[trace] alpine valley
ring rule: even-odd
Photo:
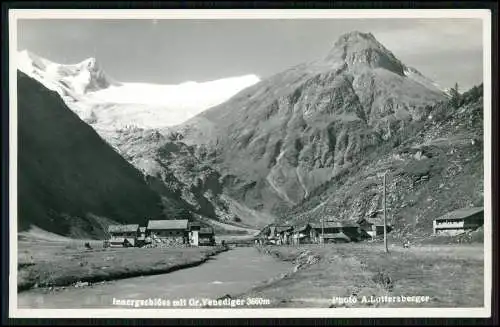
[[[136,191],[155,204],[160,197],[164,211],[174,204],[179,210],[166,215],[180,214],[204,221],[226,233],[251,233],[273,222],[315,222],[327,214],[339,220],[377,219],[381,206],[381,174],[387,171],[389,191],[389,219],[399,234],[426,233],[432,229],[432,219],[451,210],[483,202],[482,85],[453,96],[415,69],[404,64],[369,33],[352,32],[341,36],[326,54],[311,62],[303,63],[263,80],[251,75],[201,83],[191,82],[178,85],[159,85],[118,82],[109,77],[92,58],[75,65],[59,65],[24,51],[19,54],[18,67],[24,74],[18,83],[19,98],[37,95],[36,106],[39,112],[57,104],[60,111],[74,111],[79,126],[65,131],[68,135],[89,126],[118,153],[115,159],[106,149],[107,163],[118,166],[138,184]],[[96,208],[92,213],[117,221],[133,221],[121,212]],[[73,141],[70,146],[76,152],[92,139],[97,145],[101,140],[89,135]],[[42,222],[42,214],[34,225],[54,231],[53,224]],[[34,194],[21,199],[20,206],[32,207]],[[138,221],[153,213],[137,211]],[[31,178],[45,174],[44,170],[32,170]],[[101,160],[102,156],[89,150],[88,156]],[[131,196],[129,205],[143,200]],[[54,129],[64,126],[54,119]],[[107,199],[113,191],[109,189],[101,201]],[[83,194],[78,206],[86,205]],[[50,127],[38,133],[53,133]],[[84,179],[89,172],[78,170]],[[59,103],[54,98],[56,94],[63,100]],[[32,120],[30,127],[41,122]],[[49,142],[42,137],[37,142]],[[20,153],[30,150],[20,147]],[[133,166],[126,166],[122,158]]]

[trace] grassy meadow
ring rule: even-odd
[[[164,248],[103,248],[103,241],[93,241],[62,239],[54,241],[36,239],[38,240],[18,240],[18,271],[17,283],[18,291],[36,287],[67,286],[79,282],[95,282],[146,275],[165,273],[203,263],[211,256],[227,249],[220,247]],[[86,249],[84,245],[88,241],[92,249]]]
[[[408,248],[398,247],[391,247],[389,253],[384,253],[383,245],[362,243],[350,244],[305,245],[298,247],[289,247],[267,246],[261,250],[281,260],[291,261],[302,266],[293,273],[287,274],[281,279],[255,288],[244,295],[270,299],[273,307],[482,307],[484,296],[484,256],[482,244],[418,246]],[[386,296],[429,296],[430,301],[423,303],[364,303],[332,305],[332,297],[379,297]],[[313,255],[319,258],[319,262],[307,265],[303,264],[305,258]]]

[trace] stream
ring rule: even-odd
[[[262,254],[256,249],[252,247],[237,247],[229,251],[220,253],[201,265],[164,274],[123,279],[78,288],[71,286],[65,288],[47,289],[34,289],[18,293],[18,308],[123,308],[127,305],[116,305],[116,300],[137,300],[158,299],[174,301],[182,299],[186,300],[203,298],[216,299],[227,294],[237,294],[247,291],[257,284],[288,271],[292,268],[292,264],[288,262],[281,262],[270,256]]]

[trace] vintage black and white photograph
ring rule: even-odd
[[[134,14],[134,10],[106,11],[13,10],[10,21],[11,141],[11,313],[18,317],[100,317],[293,316],[389,316],[490,316],[491,287],[491,136],[490,13],[484,10],[412,11],[372,11],[373,15],[327,10],[316,16],[310,11],[272,12],[258,11],[187,11],[152,10]]]

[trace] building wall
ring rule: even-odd
[[[316,236],[314,230],[308,229],[305,230],[301,232],[296,231],[289,235],[287,240],[287,244],[299,245],[300,244],[309,244],[315,241]]]
[[[214,239],[213,235],[199,235],[199,245],[209,245],[213,244],[214,240]]]
[[[321,234],[321,230],[313,229],[312,229],[310,233],[310,237],[312,242],[316,243],[320,243],[321,242],[320,237]]]
[[[109,245],[110,248],[123,248],[123,244],[111,243]]]
[[[116,238],[111,238],[109,241],[110,246],[113,247],[123,247],[124,242],[117,243]],[[136,242],[137,241],[133,238],[125,238],[125,239],[130,245],[127,246],[135,246]]]
[[[199,235],[197,230],[190,232],[190,244],[194,246],[198,246],[199,244]]]
[[[340,238],[325,238],[324,243],[347,243],[350,241]]]
[[[453,236],[465,232],[465,231],[477,228],[483,225],[483,221],[484,213],[481,212],[475,215],[459,220],[434,220],[433,225],[434,233],[440,235],[448,235]]]
[[[436,232],[437,235],[448,236],[455,236],[465,232],[465,230],[463,229],[447,229],[439,230],[439,228]]]
[[[377,231],[375,230],[366,230],[366,231],[372,238],[376,236],[377,236]]]
[[[163,244],[168,246],[172,246],[179,245],[187,243],[188,239],[188,235],[186,231],[172,230],[156,230],[150,232],[151,237],[153,243],[158,243]]]
[[[434,223],[435,228],[450,229],[463,229],[465,225],[464,222],[464,220],[446,220],[442,221],[435,221],[435,225]]]
[[[112,232],[110,233],[109,233],[112,238],[135,238],[137,237],[137,233],[135,232]]]
[[[280,244],[287,244],[291,243],[291,237],[292,235],[287,232],[285,233],[281,233],[278,235]]]
[[[373,226],[373,227],[375,231],[375,235],[383,235],[384,233],[384,227],[383,225],[381,226]],[[389,232],[389,228],[386,227],[387,234]]]
[[[362,240],[361,227],[351,226],[348,227],[342,227],[341,230],[343,233],[351,239],[351,241],[358,241]]]
[[[479,227],[483,225],[484,223],[484,212],[481,212],[467,218],[464,223],[464,228],[469,229],[474,229]]]
[[[326,234],[330,234],[339,233],[341,229],[342,228],[333,227],[331,228],[324,228],[324,233]]]
[[[131,232],[125,232],[127,233],[121,232],[112,232],[114,233],[110,233],[110,242],[119,238],[123,238],[127,240],[132,246],[135,246],[137,237],[137,233]],[[119,246],[115,244],[114,247]]]
[[[156,231],[151,231],[151,234],[153,234],[158,237],[180,237],[185,236],[187,232],[183,230],[154,230]]]

